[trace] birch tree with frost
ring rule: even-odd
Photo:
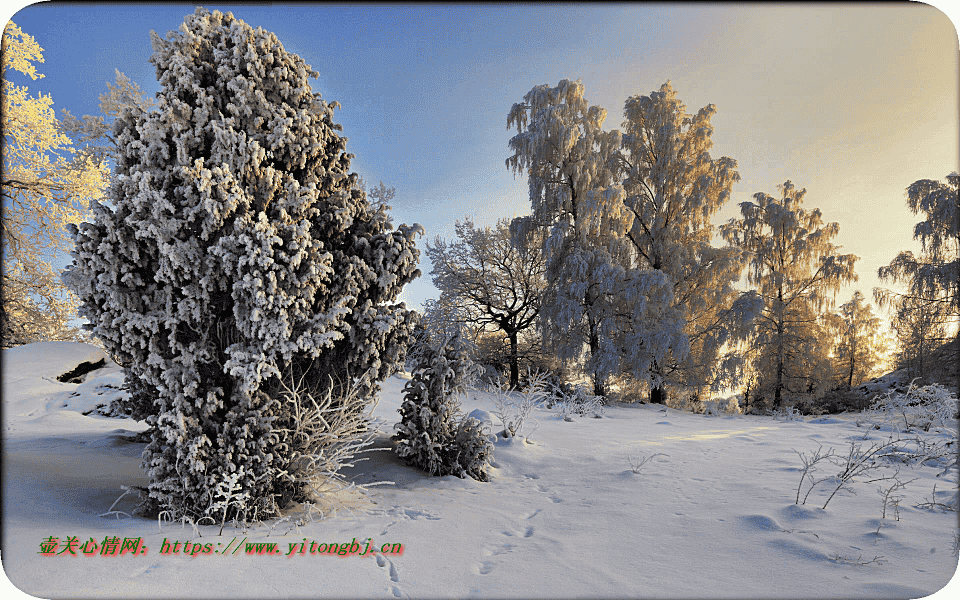
[[[623,202],[623,189],[616,180],[614,157],[620,145],[620,133],[602,131],[606,110],[587,104],[582,83],[563,80],[555,88],[543,84],[532,89],[509,112],[507,126],[518,131],[508,144],[513,152],[505,164],[516,173],[527,172],[532,215],[514,220],[512,230],[517,239],[530,241],[532,235],[542,240],[547,267],[547,284],[540,312],[545,337],[553,341],[562,360],[579,360],[586,349],[585,370],[591,375],[596,396],[606,394],[606,380],[612,375],[628,371],[643,376],[652,364],[673,348],[680,356],[686,352],[680,315],[672,309],[672,283],[661,271],[633,268],[632,249],[626,235],[633,217]]]
[[[880,361],[880,319],[874,315],[871,305],[864,302],[865,298],[861,292],[856,291],[850,300],[839,307],[839,311],[833,315],[835,342],[833,353],[836,374],[843,388],[847,390],[871,377]]]
[[[3,208],[0,222],[3,268],[2,303],[0,307],[0,335],[4,347],[48,339],[70,339],[75,335],[67,323],[74,317],[77,300],[63,285],[50,262],[70,248],[66,227],[81,221],[88,202],[101,196],[106,185],[109,171],[103,162],[81,152],[63,131],[53,108],[53,99],[48,95],[31,96],[27,87],[14,83],[13,70],[34,80],[45,77],[38,73],[35,63],[43,63],[43,49],[35,39],[11,21],[4,27],[2,45],[2,85],[0,91],[2,97],[3,163],[0,187]]]
[[[164,39],[153,33],[153,57],[160,86],[154,111],[127,105],[115,120],[113,131],[118,147],[115,178],[107,202],[93,204],[93,221],[74,228],[74,263],[63,277],[82,300],[80,311],[110,353],[149,394],[131,396],[129,410],[155,427],[144,454],[151,504],[175,517],[227,519],[255,508],[264,517],[291,500],[303,500],[303,482],[293,476],[292,459],[297,456],[295,412],[282,392],[297,385],[301,397],[357,398],[350,411],[362,411],[384,378],[401,365],[413,315],[397,299],[403,286],[419,275],[414,237],[423,230],[418,225],[393,228],[385,207],[373,208],[356,185],[357,175],[349,172],[350,156],[332,116],[336,106],[313,92],[308,79],[319,75],[271,34],[224,13],[199,8]]]
[[[634,268],[659,270],[674,287],[670,309],[681,317],[686,344],[674,344],[663,355],[657,355],[650,366],[650,401],[663,404],[667,382],[698,390],[708,385],[716,389],[735,384],[744,366],[733,346],[747,337],[762,303],[755,292],[739,293],[735,288],[745,265],[743,250],[733,247],[716,248],[711,244],[715,229],[710,220],[730,198],[732,185],[740,179],[735,160],[728,157],[711,158],[713,128],[710,121],[717,109],[711,104],[690,115],[669,82],[647,96],[636,95],[625,101],[622,146],[616,158],[624,189],[623,204],[630,216],[625,235],[632,245]]]
[[[854,266],[857,256],[839,253],[840,248],[830,242],[839,232],[838,223],[824,223],[819,209],[808,210],[802,207],[805,192],[788,181],[780,186],[781,196],[776,198],[761,192],[754,195],[755,202],[740,203],[742,218],[732,219],[720,229],[729,243],[749,253],[747,281],[756,287],[765,304],[750,345],[760,382],[760,392],[778,408],[783,400],[820,389],[828,382],[824,372],[829,372],[823,333],[820,329],[819,315],[833,304],[833,296],[841,285],[856,280]]]
[[[919,320],[935,315],[947,331],[953,330],[955,344],[954,359],[960,351],[960,176],[955,172],[946,177],[946,182],[925,179],[914,182],[906,190],[908,206],[915,215],[923,215],[924,219],[914,226],[914,238],[922,243],[922,255],[916,256],[910,251],[900,252],[889,265],[879,269],[878,274],[882,280],[907,284],[908,288],[904,294],[881,288],[874,289],[874,295],[880,305],[894,305],[899,313],[916,312]],[[908,322],[911,318],[904,313],[904,321]],[[957,383],[960,388],[960,370]]]
[[[64,108],[62,124],[64,132],[68,134],[84,155],[92,157],[98,163],[114,159],[117,155],[117,142],[113,135],[113,124],[125,107],[135,107],[142,112],[150,111],[154,105],[153,100],[145,96],[138,84],[119,71],[115,69],[115,84],[107,83],[108,91],[99,95],[100,115],[84,115],[79,119]]]
[[[946,326],[947,320],[943,304],[924,302],[923,299],[907,295],[893,300],[895,310],[891,320],[891,328],[896,336],[897,348],[897,368],[906,368],[910,378],[917,377],[925,379],[935,368],[933,353],[949,339]]]

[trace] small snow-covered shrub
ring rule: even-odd
[[[288,416],[278,428],[286,437],[290,459],[289,467],[278,479],[289,484],[278,500],[281,509],[290,501],[318,506],[330,506],[329,499],[337,497],[344,489],[357,489],[362,491],[366,486],[357,486],[347,481],[340,471],[345,467],[351,467],[365,458],[355,458],[360,454],[368,452],[376,434],[367,411],[368,404],[354,385],[336,386],[331,380],[319,397],[304,384],[305,375],[298,381],[283,382],[280,396],[288,409]],[[345,390],[344,396],[338,398],[334,396],[333,390]]]
[[[743,414],[737,396],[732,396],[728,398],[716,398],[703,401],[702,406],[703,414],[711,416],[717,416],[725,414]]]
[[[461,419],[459,413],[460,406],[457,396],[465,393],[467,383],[475,369],[457,335],[438,348],[425,348],[409,382],[404,386],[404,400],[400,408],[401,421],[395,425],[397,433],[393,437],[397,454],[411,464],[433,475],[456,475],[460,477],[470,476],[482,481],[486,480],[484,466],[492,453],[492,446],[483,431],[480,422],[473,418]]]
[[[604,412],[604,398],[591,393],[586,385],[579,385],[563,384],[561,388],[553,390],[553,396],[558,398],[554,406],[559,417],[566,421],[572,421],[572,415],[584,416],[589,415],[598,418],[602,417]]]
[[[876,396],[868,412],[864,413],[865,420],[872,422],[876,428],[889,428],[906,432],[918,429],[929,432],[930,427],[955,428],[958,415],[958,400],[956,394],[939,384],[920,386],[916,385],[917,379],[914,379],[905,391],[889,390],[885,394]]]
[[[788,421],[803,421],[803,416],[800,411],[793,406],[791,405],[774,410],[772,414],[775,420]]]
[[[495,409],[493,413],[500,420],[503,427],[501,435],[506,438],[520,435],[524,424],[531,416],[533,409],[544,405],[551,396],[547,391],[550,386],[548,376],[544,373],[540,372],[532,374],[528,372],[524,379],[527,384],[523,392],[508,392],[498,388],[493,391]]]
[[[534,388],[544,392],[551,390],[562,384],[563,380],[562,375],[555,370],[550,370],[539,368],[528,368],[520,375],[518,389],[524,391]]]
[[[723,413],[717,400],[706,400],[702,402],[703,414],[709,416],[717,416]]]
[[[464,417],[458,424],[453,446],[457,450],[456,463],[461,471],[456,474],[462,478],[469,476],[479,481],[488,481],[486,469],[493,455],[493,445],[488,438],[488,434],[485,430],[485,423],[470,417]]]
[[[833,497],[841,490],[853,491],[854,484],[864,482],[869,474],[869,482],[892,480],[896,481],[898,475],[874,477],[875,472],[884,465],[879,459],[889,452],[891,448],[896,442],[875,443],[866,448],[860,443],[853,441],[846,454],[837,454],[832,447],[824,452],[822,446],[809,457],[803,453],[797,452],[803,464],[801,479],[797,489],[795,504],[805,504],[813,489],[825,483],[827,489],[832,489],[822,508],[826,509]],[[826,476],[818,477],[814,476],[822,462],[830,465],[835,469],[840,469]],[[801,490],[805,481],[809,482],[809,486],[801,501]]]
[[[726,407],[724,407],[724,411],[729,414],[743,414],[740,402],[740,398],[737,396],[732,396],[727,399]]]

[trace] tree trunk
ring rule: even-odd
[[[852,384],[855,366],[854,354],[851,350],[851,356],[848,375],[847,380],[847,385],[846,387],[847,391],[852,390]]]
[[[603,379],[598,373],[594,373],[594,390],[593,392],[595,396],[605,397],[606,394],[605,389],[605,385]]]
[[[588,315],[589,333],[589,342],[591,355],[591,359],[595,358],[599,348],[599,337],[597,331],[597,325],[592,315]],[[594,396],[606,396],[604,378],[600,372],[594,370],[593,377]]]
[[[666,398],[666,392],[664,387],[661,383],[661,385],[655,387],[651,387],[649,398],[650,398],[650,403],[655,404],[665,404]]]
[[[510,387],[513,389],[518,389],[519,381],[518,347],[517,331],[513,331],[508,334],[510,345],[510,354],[509,358],[510,366]]]
[[[960,366],[957,365],[957,356],[960,355],[960,330],[959,328],[955,339],[954,360],[952,361],[955,371],[955,376],[958,396],[960,394]],[[953,416],[956,417],[960,414],[960,406]]]
[[[922,337],[919,345],[917,369],[918,375],[921,379],[921,383],[925,375],[924,362],[924,355],[925,351]]]
[[[778,311],[777,318],[777,359],[775,383],[774,394],[774,409],[781,407],[782,398],[784,367],[784,355],[785,351],[784,344],[784,315],[785,307],[783,301],[783,293],[782,288],[778,290],[778,302],[777,307]]]
[[[665,404],[666,398],[666,394],[665,389],[661,375],[661,369],[655,360],[650,367],[651,381],[651,386],[649,394],[649,402],[653,404]],[[655,386],[653,383],[658,377],[661,382]]]
[[[776,381],[774,393],[774,408],[778,408],[781,406],[783,385],[782,378],[783,380],[783,369],[782,362],[778,359],[778,364],[776,377]]]

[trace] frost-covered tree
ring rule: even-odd
[[[711,158],[714,105],[706,106],[690,116],[669,81],[656,92],[630,97],[625,104],[621,153],[616,156],[624,191],[623,204],[633,218],[625,232],[634,252],[635,267],[661,271],[673,285],[672,310],[681,315],[690,352],[680,353],[674,348],[651,363],[650,401],[664,403],[666,382],[697,389],[711,384],[715,389],[736,383],[731,378],[743,370],[733,345],[745,339],[762,304],[755,292],[742,293],[735,289],[744,267],[743,250],[733,247],[715,248],[711,243],[715,230],[710,220],[729,199],[733,184],[740,179],[733,158]]]
[[[0,187],[3,208],[0,223],[3,268],[2,303],[0,307],[0,334],[4,347],[46,339],[69,339],[75,335],[67,323],[74,317],[77,300],[63,285],[50,262],[69,249],[67,226],[81,221],[88,202],[101,196],[107,184],[108,169],[102,162],[77,151],[70,138],[64,133],[52,107],[53,99],[48,95],[30,96],[27,87],[14,83],[13,70],[34,80],[41,78],[34,63],[43,61],[42,49],[35,39],[11,21],[4,28],[2,40],[2,94],[3,165]]]
[[[871,305],[865,302],[862,292],[856,291],[850,301],[840,306],[832,321],[832,327],[835,338],[835,345],[833,351],[833,361],[835,365],[835,372],[843,388],[847,390],[872,376],[880,362],[881,345],[880,330],[880,319],[874,315]]]
[[[896,337],[897,347],[896,361],[898,369],[907,369],[910,377],[919,377],[925,380],[932,371],[933,352],[948,340],[945,315],[941,312],[945,308],[943,303],[930,303],[910,295],[905,295],[894,300],[894,312],[891,322],[891,327]]]
[[[391,201],[396,197],[396,189],[393,187],[387,187],[381,180],[376,187],[368,189],[366,181],[360,176],[355,184],[355,188],[365,193],[372,206],[377,207],[381,205],[385,205],[389,206]]]
[[[80,118],[74,117],[67,109],[63,110],[63,129],[73,140],[82,153],[93,158],[97,163],[114,159],[118,150],[116,140],[113,136],[113,123],[125,107],[135,107],[142,112],[150,111],[155,103],[143,93],[138,84],[119,71],[115,69],[115,84],[107,83],[108,92],[99,95],[99,103],[100,115],[85,115]]]
[[[115,178],[107,202],[93,205],[94,220],[75,229],[74,263],[63,277],[82,299],[81,313],[142,394],[133,394],[127,409],[156,427],[144,454],[151,500],[174,516],[226,518],[252,506],[266,510],[303,495],[302,483],[292,477],[290,460],[301,451],[292,437],[296,414],[282,392],[296,385],[299,397],[357,398],[357,413],[378,389],[378,382],[399,366],[414,317],[403,305],[394,303],[404,285],[417,276],[416,226],[393,229],[385,207],[374,209],[359,189],[333,115],[335,106],[312,91],[308,78],[319,76],[299,57],[286,51],[274,35],[221,12],[200,8],[164,39],[153,34],[153,61],[160,84],[154,111],[131,105],[122,110],[112,128],[117,146]]]
[[[600,397],[606,393],[606,381],[611,375],[629,371],[643,377],[652,365],[671,351],[678,356],[686,355],[686,339],[682,334],[682,318],[672,307],[672,282],[658,269],[634,268],[633,250],[626,236],[634,215],[623,204],[623,189],[616,180],[614,157],[620,145],[620,133],[601,129],[607,112],[602,107],[587,104],[582,83],[563,80],[555,87],[540,84],[525,95],[522,103],[513,104],[506,125],[518,130],[508,143],[513,153],[505,162],[515,173],[527,172],[532,215],[514,220],[510,229],[521,243],[542,240],[547,269],[547,286],[542,303],[541,320],[544,337],[555,346],[562,360],[579,360],[587,349],[585,369],[592,376],[594,393]]]
[[[428,243],[425,250],[433,265],[431,273],[434,285],[459,308],[458,314],[470,325],[484,331],[500,332],[508,344],[507,359],[509,366],[511,388],[519,384],[521,335],[536,323],[545,284],[542,248],[535,244],[513,244],[508,221],[502,220],[494,227],[477,228],[469,219],[455,224],[457,240],[447,241],[438,236],[432,245]]]
[[[463,307],[453,301],[449,294],[441,293],[440,297],[435,299],[428,299],[423,302],[422,314],[419,323],[422,327],[424,340],[435,346],[441,344],[444,340],[455,336],[459,338],[461,343],[469,346],[476,338],[476,329],[469,326],[469,316]]]
[[[764,302],[764,307],[751,343],[754,353],[754,367],[759,375],[761,395],[773,400],[774,407],[780,407],[783,399],[821,390],[826,382],[824,364],[828,350],[823,342],[824,336],[820,328],[819,315],[833,304],[833,296],[842,284],[857,280],[853,269],[857,256],[838,254],[840,248],[830,242],[839,232],[838,223],[824,223],[819,209],[808,210],[802,207],[805,190],[799,190],[789,180],[780,186],[781,197],[775,198],[761,192],[754,195],[755,202],[740,203],[742,218],[732,219],[720,229],[729,243],[750,253],[747,276],[748,283],[755,285]]]
[[[951,172],[944,182],[925,179],[914,182],[906,190],[908,206],[914,214],[923,215],[925,219],[914,226],[914,239],[920,240],[923,254],[916,256],[910,251],[903,251],[887,266],[880,268],[878,273],[881,280],[908,285],[905,293],[879,288],[873,291],[880,306],[901,306],[912,311],[918,310],[921,305],[927,305],[924,314],[940,316],[948,331],[953,331],[957,348],[960,348],[960,193],[960,175]]]
[[[486,466],[492,456],[493,446],[483,433],[481,425],[478,421],[460,414],[458,396],[465,394],[467,381],[471,379],[475,368],[466,346],[455,336],[442,341],[439,347],[426,347],[414,369],[411,380],[404,386],[404,400],[399,410],[401,421],[395,425],[395,452],[411,464],[435,476],[456,475],[462,478],[468,476],[481,481],[487,481]]]

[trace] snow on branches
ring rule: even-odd
[[[155,110],[126,106],[115,121],[116,174],[107,203],[94,205],[94,221],[76,228],[74,263],[64,278],[83,300],[80,312],[137,385],[130,409],[158,428],[145,452],[152,499],[178,516],[203,514],[227,475],[244,473],[234,484],[253,502],[293,498],[302,492],[281,476],[289,468],[284,430],[292,411],[280,398],[286,376],[296,382],[309,372],[304,396],[371,399],[380,381],[401,364],[414,317],[396,301],[403,286],[419,275],[414,237],[423,231],[418,225],[393,230],[385,206],[372,207],[348,170],[351,158],[332,116],[337,104],[323,101],[308,82],[318,74],[268,32],[253,28],[231,15],[199,8],[174,32],[153,38],[153,61],[160,84]]]
[[[521,243],[541,243],[546,256],[548,281],[541,314],[546,338],[555,340],[562,359],[579,359],[588,348],[585,369],[592,375],[595,395],[604,395],[607,377],[626,372],[649,382],[652,400],[663,402],[665,383],[696,387],[728,385],[740,365],[720,349],[746,336],[760,306],[755,294],[739,294],[733,287],[743,266],[743,253],[734,248],[713,248],[710,218],[729,198],[731,185],[739,179],[732,158],[710,158],[712,104],[691,117],[668,82],[658,92],[626,100],[624,132],[602,130],[606,110],[587,104],[582,83],[565,80],[555,87],[537,86],[511,109],[506,123],[518,131],[509,143],[513,154],[505,162],[511,170],[528,174],[532,215],[515,220],[510,229]]]
[[[413,371],[413,378],[404,386],[404,400],[400,409],[401,421],[396,424],[395,452],[411,464],[435,476],[455,475],[462,478],[469,476],[480,481],[487,481],[486,467],[493,453],[493,444],[488,440],[481,424],[477,419],[460,415],[457,396],[462,395],[475,367],[468,355],[467,347],[456,337],[445,339],[439,347],[427,346]]]

